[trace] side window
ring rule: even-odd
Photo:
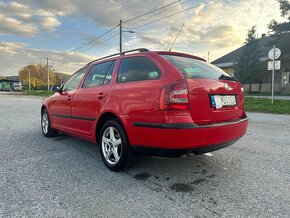
[[[107,62],[94,65],[90,70],[84,82],[83,87],[84,88],[95,87],[103,85],[107,85],[110,83],[113,70],[115,65],[115,61],[111,61]]]
[[[158,68],[149,58],[143,57],[133,57],[131,58],[126,58],[121,60],[121,63],[119,68],[118,77],[118,82],[120,83],[136,81],[151,80],[155,80],[160,78],[161,74],[160,70]]]
[[[84,68],[78,71],[69,78],[63,86],[62,89],[62,91],[68,91],[76,89],[78,85],[82,79],[85,73],[87,68]]]

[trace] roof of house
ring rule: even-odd
[[[0,79],[0,82],[20,82],[18,80],[14,80],[6,79]]]
[[[221,57],[212,62],[211,63],[219,67],[229,67],[234,65],[235,64],[237,59],[241,53],[245,45],[243,45],[243,46]],[[264,36],[264,37],[257,39],[258,46],[260,49],[260,59],[263,60],[263,61],[268,59],[267,56],[268,53],[272,46],[273,37],[267,36],[269,37]]]
[[[18,74],[17,76],[6,76],[5,79],[10,80],[16,81],[20,81]]]

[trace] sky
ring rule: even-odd
[[[275,0],[214,0],[210,1],[202,0],[145,0],[38,0],[18,0],[12,1],[0,0],[0,75],[7,76],[18,75],[19,70],[29,64],[38,63],[45,63],[48,57],[49,64],[58,72],[72,74],[90,61],[119,51],[119,27],[100,38],[96,38],[120,23],[120,18],[123,22],[123,50],[127,50],[144,47],[150,50],[168,50],[183,23],[185,23],[171,51],[178,51],[193,54],[206,59],[208,58],[212,61],[242,46],[248,30],[255,24],[257,28],[258,36],[268,32],[267,25],[273,18],[279,21],[283,20],[280,16],[279,3]],[[171,3],[174,4],[129,22],[133,18]],[[77,50],[75,50],[93,39],[93,42]],[[127,31],[132,30],[133,34]]]

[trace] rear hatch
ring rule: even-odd
[[[187,83],[189,100],[189,108],[192,119],[196,124],[201,125],[235,120],[244,117],[244,95],[241,89],[240,83],[234,78],[219,68],[216,67],[203,61],[187,57],[177,56],[167,54],[162,56],[174,65],[183,76]]]

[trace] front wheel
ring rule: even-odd
[[[129,168],[134,158],[134,155],[130,147],[128,139],[124,129],[120,124],[120,123],[114,120],[111,120],[106,122],[102,128],[99,141],[100,151],[102,158],[105,164],[110,170],[115,171],[120,171],[126,168]]]
[[[51,128],[50,124],[50,120],[49,115],[47,109],[44,109],[41,114],[41,128],[44,136],[47,137],[53,137],[57,136],[58,133],[56,129]]]

